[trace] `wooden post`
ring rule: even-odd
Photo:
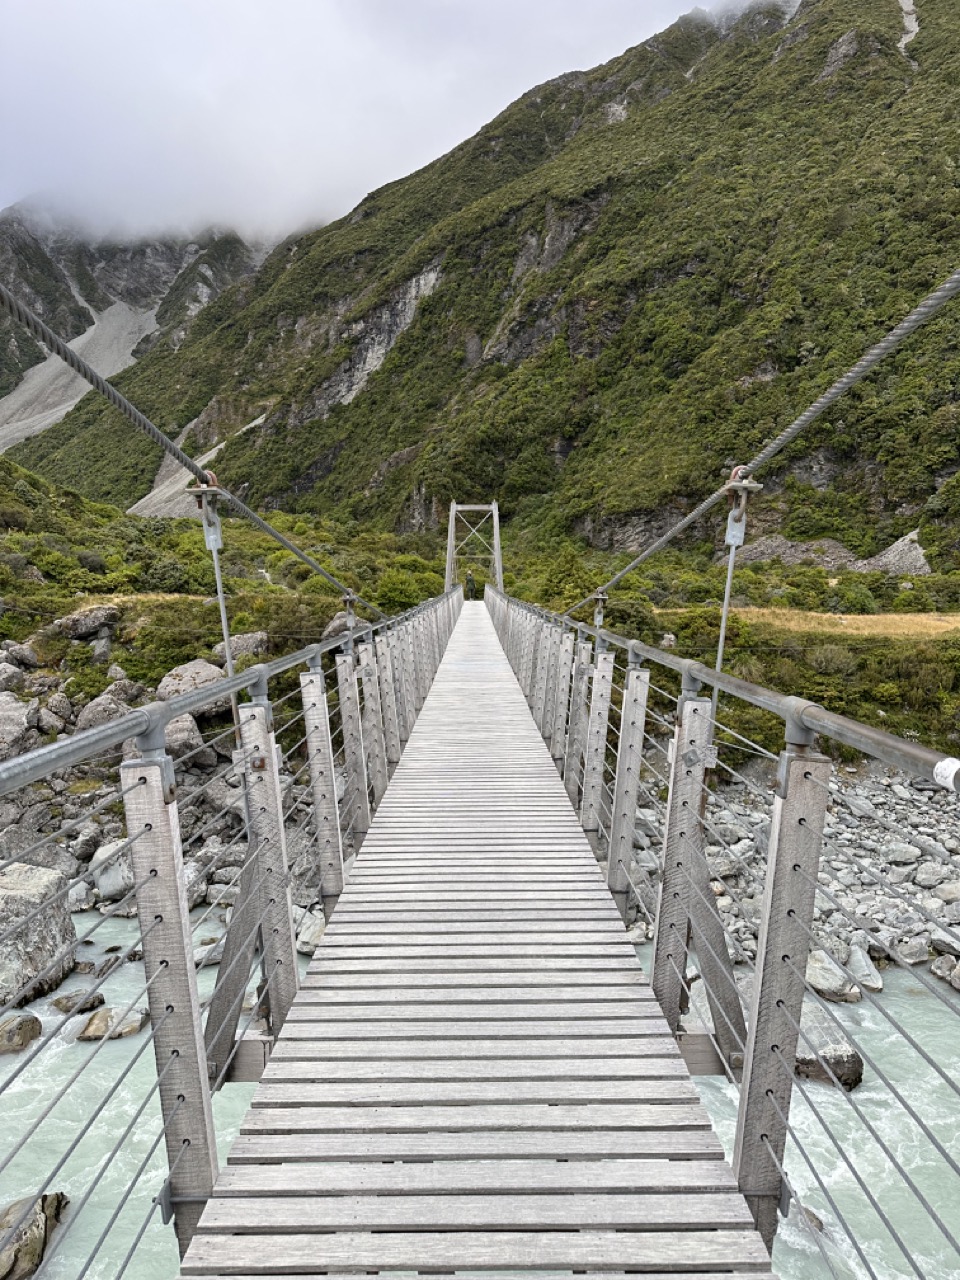
[[[342,812],[353,812],[354,847],[358,850],[369,829],[371,820],[365,756],[354,655],[352,651],[337,656],[336,663],[347,783]]]
[[[699,808],[705,768],[704,754],[710,731],[710,702],[688,695],[679,707],[679,717],[671,747],[670,775],[664,838],[664,855],[654,947],[652,986],[671,1030],[675,1035],[679,1027],[683,998],[683,979],[686,973],[691,891],[689,867],[699,822]]]
[[[550,645],[550,634],[553,629],[548,621],[540,619],[535,628],[536,656],[536,667],[533,694],[533,702],[532,711],[534,720],[538,728],[542,732],[547,691]]]
[[[573,670],[569,721],[565,751],[563,777],[568,796],[576,809],[579,804],[581,763],[586,741],[590,674],[592,669],[592,644],[588,641],[579,640],[576,649],[576,658]]]
[[[134,840],[129,850],[140,924],[157,1070],[162,1073],[159,1090],[177,1238],[181,1257],[187,1249],[218,1171],[206,1056],[201,1031],[201,1017],[185,884],[173,765],[164,748],[163,724],[137,740],[143,758],[122,764],[121,778],[128,833]]]
[[[598,833],[600,826],[600,807],[604,782],[604,774],[608,732],[609,709],[611,704],[614,655],[611,651],[601,651],[598,643],[592,683],[589,718],[585,749],[583,791],[580,814],[581,825],[586,833]]]
[[[248,806],[251,849],[256,848],[260,904],[261,935],[265,976],[269,983],[267,994],[269,1024],[273,1036],[278,1035],[299,988],[299,981],[296,959],[277,748],[274,736],[272,709],[267,697],[265,674],[251,687],[252,701],[240,707],[240,737],[244,753],[249,802]]]
[[[373,797],[373,807],[377,808],[387,787],[388,777],[387,761],[380,693],[379,674],[377,668],[374,646],[369,640],[358,645],[359,674],[363,695],[362,725],[364,746],[367,754]]]
[[[554,621],[548,624],[548,644],[547,648],[545,694],[541,720],[537,723],[543,738],[549,743],[551,737],[555,715],[554,709],[556,704],[561,638],[561,629]]]
[[[734,1171],[764,1241],[772,1248],[782,1187],[777,1161],[783,1162],[792,1086],[807,963],[831,767],[830,761],[812,748],[813,737],[804,728],[791,734],[788,721],[788,746],[780,756],[777,792],[774,801],[753,998],[734,1149]]]
[[[306,744],[312,790],[316,835],[320,868],[320,890],[325,918],[329,919],[344,885],[342,846],[335,768],[330,730],[326,686],[318,655],[308,671],[300,675],[306,734]]]
[[[413,730],[417,716],[417,703],[416,670],[412,626],[409,620],[401,624],[397,632],[397,643],[400,656],[399,668],[402,682],[406,724],[406,735],[408,739]]]
[[[534,618],[530,612],[525,610],[522,616],[523,621],[520,682],[528,704],[532,702],[532,693],[535,668],[535,645]]]
[[[570,702],[570,689],[575,649],[575,634],[571,631],[563,631],[560,636],[556,687],[554,696],[552,725],[549,739],[552,757],[558,768],[562,769],[565,751],[567,734],[567,719]]]
[[[390,633],[380,632],[375,642],[385,737],[385,744],[388,767],[398,764],[401,754],[401,719],[398,709],[398,692]]]
[[[608,855],[607,883],[624,920],[628,917],[628,868],[632,867],[637,804],[643,755],[646,710],[648,701],[650,672],[635,665],[630,665],[626,673],[621,715],[620,738],[613,798],[610,843]]]
[[[426,639],[422,612],[417,612],[411,620],[412,643],[414,660],[416,703],[417,713],[421,710],[429,688],[429,679],[427,667],[427,661]]]

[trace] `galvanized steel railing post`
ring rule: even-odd
[[[632,865],[637,805],[643,756],[646,713],[651,673],[635,664],[631,652],[631,663],[626,673],[621,715],[619,747],[612,805],[610,844],[608,855],[607,882],[623,918],[627,920],[629,879],[627,867]]]
[[[183,867],[181,839],[173,765],[163,746],[162,726],[138,740],[143,758],[122,764],[121,778],[128,833],[136,837],[129,849],[135,885],[155,1052],[176,1232],[181,1257],[189,1244],[218,1171],[206,1055],[201,1030],[201,1017]]]
[[[344,886],[342,845],[336,777],[325,680],[318,657],[308,671],[300,675],[306,735],[306,748],[312,789],[314,820],[320,869],[320,893],[325,917],[329,918]]]
[[[829,795],[830,761],[805,743],[789,742],[780,758],[777,791],[774,801],[755,980],[743,1074],[734,1153],[734,1171],[764,1241],[772,1248],[782,1190],[780,1167],[783,1161],[802,1006],[824,824]]]
[[[270,1028],[274,1036],[278,1034],[299,988],[287,860],[282,798],[272,710],[266,691],[266,672],[253,686],[253,701],[240,707],[241,746],[245,754],[245,765],[249,802],[248,807],[251,847],[247,857],[256,856],[259,891],[261,934]]]

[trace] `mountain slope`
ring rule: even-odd
[[[421,171],[374,193],[341,221],[278,247],[257,275],[208,305],[178,349],[157,350],[120,380],[129,395],[168,430],[191,427],[191,446],[204,450],[264,414],[263,424],[231,439],[218,458],[218,475],[264,505],[344,512],[398,528],[431,525],[447,500],[498,496],[507,514],[616,548],[642,544],[803,407],[960,260],[956,166],[960,134],[952,87],[960,76],[960,19],[951,0],[920,0],[920,33],[904,55],[899,0],[805,0],[791,19],[780,4],[761,4],[728,25],[697,12],[602,68],[562,77],[526,95],[468,142]],[[958,313],[955,308],[796,445],[757,506],[757,526],[798,538],[830,536],[866,557],[916,527],[935,563],[960,564],[954,520],[960,509],[960,446],[956,401]],[[159,457],[145,446],[130,451],[128,427],[89,397],[59,426],[16,450],[22,464],[92,495],[131,501],[149,489]]]
[[[0,212],[0,278],[105,376],[111,376],[160,343],[175,348],[182,342],[189,322],[207,302],[255,268],[253,253],[235,233],[211,231],[198,238],[166,237],[124,242],[98,239],[30,205],[18,205]],[[34,434],[62,418],[85,392],[87,386],[10,321],[0,319],[0,450]]]

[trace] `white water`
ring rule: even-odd
[[[166,1158],[162,1142],[101,1249],[98,1238],[161,1129],[156,1094],[116,1156],[110,1154],[156,1079],[153,1051],[145,1033],[105,1045],[13,1162],[0,1175],[0,1205],[42,1189],[65,1191],[73,1202],[55,1236],[56,1248],[42,1274],[45,1280],[113,1279],[165,1176]],[[960,1280],[960,1257],[952,1250],[856,1116],[846,1095],[824,1086],[806,1084],[811,1099],[917,1259],[925,1280]],[[834,1008],[847,1029],[905,1095],[955,1158],[960,1162],[960,1110],[955,1093],[898,1037],[877,1008],[867,1002]],[[831,1262],[827,1266],[807,1228],[793,1215],[781,1228],[773,1257],[780,1280],[831,1280],[831,1267],[837,1280],[870,1280],[870,1273],[856,1257],[824,1196],[798,1152],[788,1148],[787,1169],[803,1203],[824,1221],[826,1229],[820,1240]],[[795,1091],[791,1121],[828,1190],[856,1232],[879,1280],[905,1280],[916,1275],[872,1210],[804,1099]],[[870,1068],[854,1096],[892,1151],[953,1230],[960,1230],[960,1182]],[[0,1160],[34,1124],[39,1114],[96,1046],[74,1042],[86,1015],[76,1016],[0,1099],[5,1121],[0,1136]],[[887,972],[883,1004],[949,1073],[956,1075],[960,1054],[960,995],[949,993],[953,1011],[944,1008],[910,973]],[[127,1280],[173,1280],[179,1267],[173,1231],[155,1214],[126,1273]],[[252,1097],[253,1085],[228,1085],[215,1096],[214,1109],[222,1160]],[[736,1097],[733,1087],[718,1079],[701,1077],[696,1081],[729,1154],[735,1125]],[[144,983],[142,964],[123,964],[102,986],[107,1005],[119,1009],[139,995]],[[142,1057],[62,1170],[44,1186],[45,1179],[132,1058],[143,1047]],[[111,944],[131,945],[137,922],[107,920],[80,954],[98,964]],[[47,997],[32,1006],[48,1032],[60,1018]],[[0,1058],[0,1081],[10,1078],[26,1055]],[[90,987],[91,978],[73,976],[57,994]],[[201,996],[213,988],[213,970],[201,972]],[[88,932],[96,916],[77,916],[78,932]],[[102,1178],[81,1213],[80,1202],[102,1171]],[[203,935],[219,931],[204,924]]]
[[[905,57],[908,57],[906,50],[907,45],[914,40],[919,33],[919,20],[914,0],[898,0],[903,14],[904,34],[898,42],[898,47]]]

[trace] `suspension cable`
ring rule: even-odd
[[[860,382],[907,338],[937,315],[960,291],[960,268],[923,300],[923,301],[794,421],[765,445],[753,459],[739,469],[741,478],[747,478],[768,463],[849,390]],[[569,616],[599,596],[608,592],[644,561],[667,545],[725,498],[729,491],[725,484],[700,503],[686,516],[639,554],[623,569],[589,595],[566,610],[564,616]]]
[[[214,488],[236,511],[302,561],[342,593],[373,613],[378,619],[387,617],[381,610],[352,591],[250,508],[238,497],[215,482],[211,486],[212,475],[181,449],[110,383],[100,375],[0,282],[0,306],[101,394],[139,430],[147,435],[194,477],[202,487]]]

